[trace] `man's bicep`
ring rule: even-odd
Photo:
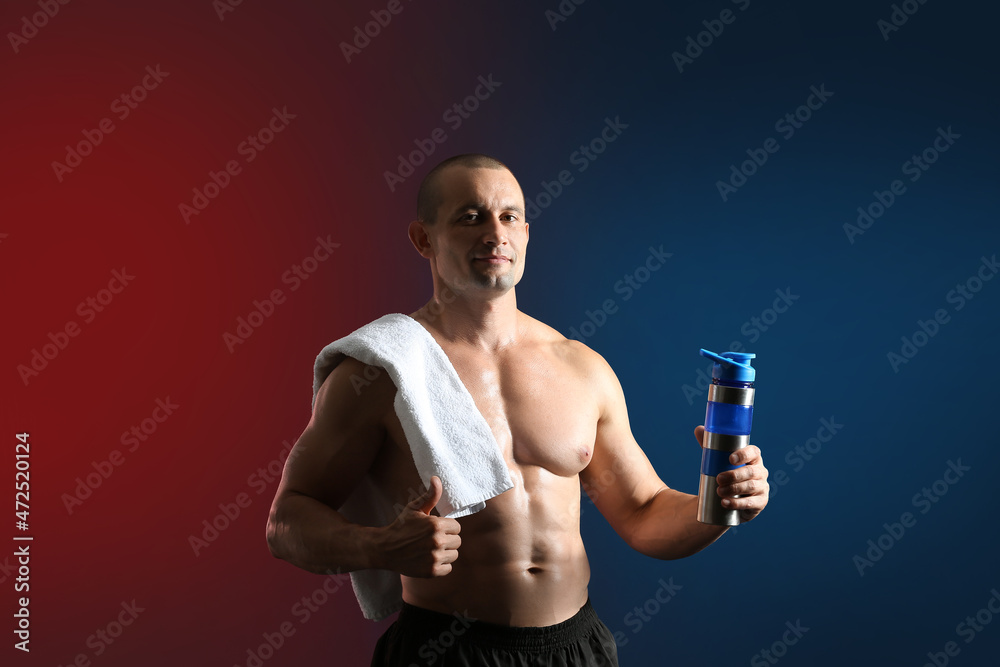
[[[580,476],[585,491],[612,527],[623,537],[627,537],[630,522],[637,517],[640,510],[660,491],[666,487],[655,471],[651,463],[634,438],[630,428],[625,400],[620,384],[612,371],[605,363],[601,373],[601,390],[602,408],[597,427],[593,457]]]
[[[372,466],[386,437],[381,415],[389,387],[383,386],[388,378],[363,386],[351,382],[352,376],[364,377],[365,364],[348,357],[335,368],[317,393],[312,418],[292,449],[286,462],[277,495],[296,493],[311,497],[337,509]]]

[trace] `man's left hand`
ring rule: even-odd
[[[769,498],[768,470],[764,467],[760,450],[756,445],[750,445],[731,454],[729,461],[733,465],[743,465],[737,469],[720,473],[716,478],[718,485],[718,494],[723,498],[722,503],[725,508],[738,510],[741,523],[749,521],[756,517],[766,506]],[[700,425],[695,430],[695,436],[700,445],[703,441],[705,429]]]

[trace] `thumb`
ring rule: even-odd
[[[703,446],[704,440],[704,436],[705,430],[703,425],[698,425],[694,430],[694,434],[696,439],[702,447]]]
[[[443,491],[443,487],[440,479],[436,476],[432,476],[430,480],[430,486],[422,495],[416,498],[408,504],[408,508],[428,515],[432,509],[436,506],[440,499]]]

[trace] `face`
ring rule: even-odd
[[[474,289],[483,289],[503,293],[513,288],[523,275],[525,251],[528,240],[528,225],[524,219],[524,198],[516,179],[505,169],[467,168],[455,166],[443,172],[440,182],[442,200],[435,223],[428,225],[416,222],[411,225],[411,238],[421,254],[432,261],[432,270],[440,281],[459,293]]]

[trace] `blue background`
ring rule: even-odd
[[[997,346],[1000,281],[990,281],[959,311],[945,296],[1000,250],[996,221],[995,18],[982,3],[927,3],[886,41],[875,23],[893,11],[888,3],[753,2],[743,11],[728,3],[585,3],[551,34],[540,19],[514,31],[466,41],[488,45],[475,56],[508,85],[474,122],[488,125],[455,148],[492,152],[511,165],[530,199],[562,169],[570,169],[576,180],[533,223],[527,272],[518,290],[520,308],[569,335],[610,297],[619,309],[585,342],[606,357],[623,382],[635,436],[668,486],[696,493],[699,452],[690,431],[704,419],[704,390],[689,402],[683,391],[707,365],[697,354],[699,346],[721,351],[737,340],[757,355],[758,389],[753,437],[772,475],[773,500],[758,519],[683,562],[656,562],[628,550],[589,502],[584,504],[583,531],[593,569],[591,596],[606,623],[624,639],[619,649],[622,665],[770,665],[757,653],[782,639],[788,621],[810,628],[795,645],[774,650],[786,665],[921,664],[955,640],[961,664],[991,665],[1000,644],[1000,622],[987,626],[968,643],[955,626],[984,607],[999,583],[994,507],[998,438],[991,423],[998,395],[989,360]],[[681,73],[670,56],[728,6],[737,18]],[[570,164],[570,153],[598,135],[606,115],[630,125],[583,174]],[[715,185],[772,136],[781,148],[724,202]],[[886,358],[940,308],[951,318],[897,373]],[[851,243],[844,228],[897,178],[908,187],[887,211]],[[916,182],[901,171],[904,162],[933,144],[939,126],[962,135]],[[660,246],[674,256],[626,301],[613,287]],[[806,102],[812,85],[834,93],[790,139],[775,130],[776,121]],[[862,576],[855,562],[906,511],[916,522]],[[958,461],[970,468],[937,503],[914,505],[914,498]],[[654,598],[662,578],[684,587],[640,628],[634,609]],[[773,305],[778,288],[800,297],[763,332],[743,325]],[[809,460],[794,461],[794,450],[816,436],[823,417],[844,427]]]

